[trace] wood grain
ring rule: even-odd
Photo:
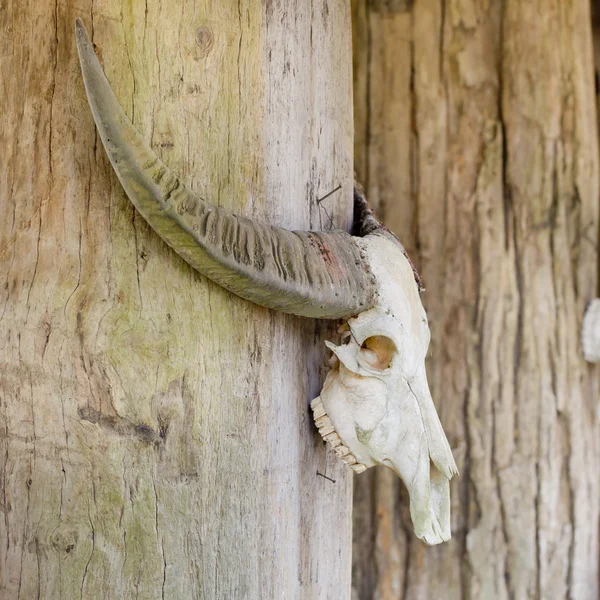
[[[433,335],[428,369],[432,392],[462,475],[453,482],[453,541],[429,550],[409,535],[406,496],[388,473],[364,473],[355,484],[354,590],[356,599],[479,598],[598,598],[599,589],[599,429],[595,411],[598,395],[598,372],[584,363],[578,339],[584,307],[598,292],[598,148],[590,10],[585,0],[541,2],[415,1],[408,12],[380,10],[375,2],[357,0],[353,3],[356,122],[358,175],[368,192],[384,190],[380,215],[410,248],[428,289],[424,296]]]
[[[310,418],[309,403],[321,388],[325,338],[332,330],[316,321],[280,315],[244,302],[197,275],[149,229],[123,194],[99,142],[85,96],[74,44],[74,18],[82,16],[116,95],[139,131],[172,169],[201,196],[228,209],[289,228],[349,228],[352,208],[352,143],[350,9],[343,0],[332,0],[314,7],[302,1],[264,3],[115,0],[44,2],[0,2],[0,95],[2,99],[0,170],[0,473],[0,597],[5,598],[341,598],[350,595],[351,476],[345,465],[326,450]],[[339,185],[343,188],[321,204],[316,201]]]

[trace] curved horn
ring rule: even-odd
[[[136,208],[165,242],[201,273],[237,295],[262,306],[298,315],[319,318],[342,318],[352,316],[374,306],[375,284],[367,263],[357,243],[347,232],[295,232],[251,221],[208,203],[190,190],[167,168],[134,128],[117,101],[102,70],[81,20],[76,20],[76,40],[86,91],[93,116],[109,159],[125,191]]]

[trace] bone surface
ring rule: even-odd
[[[409,492],[411,517],[416,535],[428,544],[437,544],[451,538],[449,481],[458,471],[428,388],[425,370],[425,359],[429,343],[429,328],[410,264],[401,249],[386,237],[367,236],[362,242],[378,285],[376,306],[347,321],[351,335],[346,336],[347,343],[340,346],[328,343],[336,358],[319,397],[312,404],[316,423],[322,436],[339,455],[340,444],[349,464],[361,471],[378,464],[389,467],[402,478]]]
[[[425,373],[425,358],[429,343],[429,328],[419,294],[420,281],[400,242],[375,219],[359,191],[355,193],[356,237],[343,232],[294,232],[242,218],[210,204],[191,191],[164,165],[131,124],[113,94],[96,57],[81,21],[76,24],[77,47],[91,110],[109,159],[128,197],[154,230],[179,254],[197,270],[239,296],[266,307],[307,317],[348,319],[342,346],[327,343],[335,357],[320,396],[311,403],[317,428],[334,452],[358,474],[377,464],[389,467],[405,481],[410,497],[410,511],[416,535],[430,545],[450,539],[450,508],[449,481],[458,471],[430,394]]]
[[[592,363],[600,362],[600,299],[593,299],[590,303],[585,312],[582,329],[582,349],[585,360]]]

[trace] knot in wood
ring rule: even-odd
[[[210,29],[206,26],[202,26],[197,29],[195,33],[195,37],[196,43],[200,50],[199,58],[205,58],[210,52],[212,48],[213,42],[213,35]]]

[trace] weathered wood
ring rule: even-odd
[[[0,467],[3,483],[0,498],[0,597],[7,598],[344,598],[350,594],[351,477],[347,467],[326,449],[310,419],[309,402],[320,391],[325,339],[332,329],[316,321],[275,314],[236,298],[195,273],[154,234],[126,200],[98,140],[85,95],[74,45],[74,19],[83,17],[114,91],[137,127],[169,166],[205,198],[240,213],[290,228],[348,228],[351,220],[352,146],[350,11],[345,0],[334,0],[317,7],[303,2],[114,1],[0,2],[0,85],[3,108],[0,124],[0,402]],[[340,185],[343,189],[320,204],[316,200]]]
[[[408,535],[404,492],[384,472],[361,475],[355,486],[354,592],[360,600],[374,598],[598,598],[599,588],[599,427],[594,411],[598,396],[598,372],[584,363],[580,347],[580,327],[585,303],[597,295],[598,203],[598,149],[589,4],[583,0],[540,2],[440,2],[417,0],[405,11],[391,9],[392,4],[355,0],[352,10],[363,20],[355,29],[355,77],[356,127],[366,145],[357,155],[357,170],[368,191],[386,188],[385,195],[411,207],[379,215],[406,240],[427,286],[425,298],[433,337],[429,373],[433,396],[462,474],[453,484],[453,541],[429,550]],[[409,75],[403,86],[390,84],[400,72]],[[403,36],[384,34],[402,26]]]

